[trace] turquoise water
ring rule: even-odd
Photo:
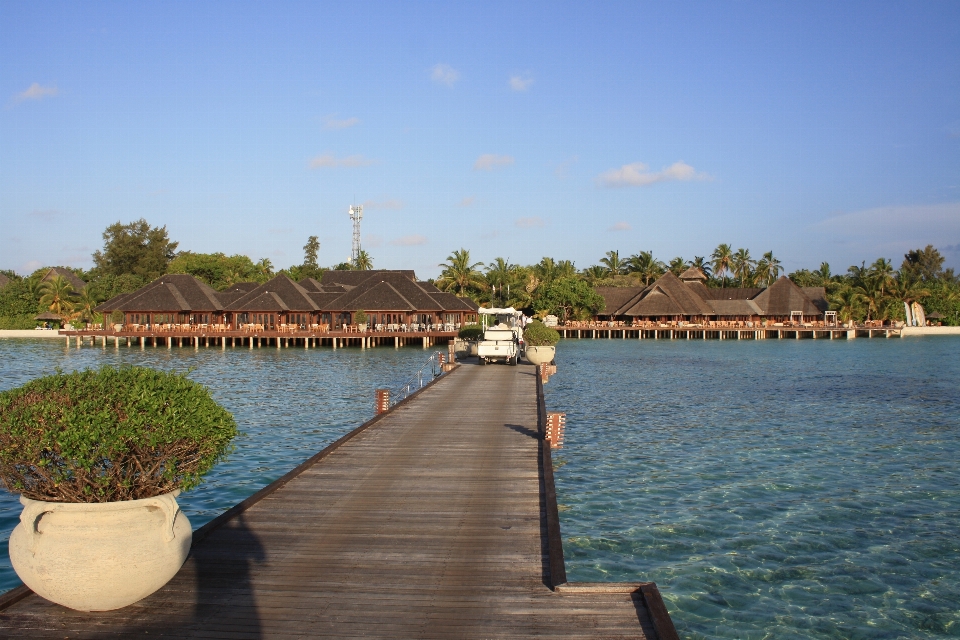
[[[960,338],[924,338],[895,340],[715,342],[570,340],[558,348],[559,372],[546,386],[548,409],[567,411],[566,447],[555,455],[557,488],[568,577],[572,581],[656,580],[682,638],[931,638],[960,636]]]
[[[175,348],[107,348],[66,349],[60,340],[8,340],[0,340],[0,390],[10,389],[36,377],[54,372],[56,366],[69,370],[123,363],[180,371],[195,368],[190,378],[209,386],[215,398],[234,414],[243,435],[235,440],[236,451],[209,474],[201,486],[177,498],[195,529],[283,474],[373,415],[375,388],[399,386],[425,362],[432,350],[384,347],[363,351],[356,349],[263,349]],[[18,521],[21,507],[16,497],[0,488],[0,593],[20,583],[10,565],[7,547],[8,536]]]

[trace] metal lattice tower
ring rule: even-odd
[[[349,215],[353,223],[352,251],[351,256],[351,261],[355,266],[358,260],[361,248],[361,233],[360,228],[363,211],[363,205],[352,205],[349,210]]]

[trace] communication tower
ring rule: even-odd
[[[351,256],[351,263],[356,264],[358,260],[361,248],[361,235],[360,226],[363,213],[363,205],[352,205],[349,209],[349,215],[353,223],[352,251]]]

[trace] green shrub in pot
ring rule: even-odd
[[[46,376],[0,394],[0,480],[9,491],[20,494],[24,509],[9,542],[10,559],[18,575],[35,593],[67,607],[87,611],[111,610],[131,604],[160,588],[176,574],[190,550],[192,528],[175,500],[180,491],[196,487],[228,450],[238,428],[231,414],[215,402],[206,388],[183,375],[136,367],[104,368]]]
[[[525,345],[530,346],[554,346],[560,339],[560,334],[555,330],[542,324],[540,321],[533,321],[524,328],[523,335]]]
[[[461,327],[458,333],[458,337],[464,340],[479,340],[483,335],[483,328],[477,324],[469,324]]]

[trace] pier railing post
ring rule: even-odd
[[[379,415],[389,410],[390,406],[390,389],[376,389],[376,415]]]
[[[562,448],[563,442],[566,414],[562,412],[547,412],[546,438],[550,443],[551,449],[558,449]]]

